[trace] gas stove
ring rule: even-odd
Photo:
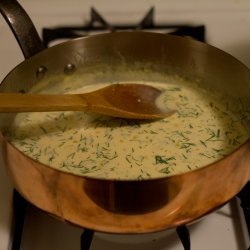
[[[250,40],[250,36],[247,32],[247,28],[250,23],[250,4],[246,1],[212,1],[208,3],[204,1],[198,2],[194,1],[155,1],[153,8],[148,2],[135,1],[126,4],[121,1],[82,1],[78,0],[74,2],[62,1],[57,0],[52,2],[46,0],[42,2],[24,0],[20,2],[29,14],[44,41],[45,45],[49,47],[68,39],[103,32],[113,32],[121,30],[141,30],[175,34],[185,36],[209,43],[233,55],[247,65],[250,65],[250,52],[248,55]],[[148,234],[128,235],[119,235],[105,234],[82,229],[59,221],[28,204],[17,193],[14,205],[18,212],[16,220],[12,220],[12,188],[4,171],[0,167],[1,185],[0,206],[2,207],[0,217],[0,249],[9,249],[12,244],[12,249],[18,249],[21,242],[21,249],[29,250],[60,249],[86,249],[97,250],[102,249],[119,250],[140,248],[144,250],[151,249],[165,250],[190,249],[213,249],[244,250],[250,246],[248,226],[249,222],[249,200],[247,196],[249,192],[249,183],[240,194],[223,207],[193,224],[166,231]],[[0,19],[0,26],[2,37],[2,43],[0,47],[1,60],[0,65],[0,76],[1,80],[13,67],[23,60],[21,52],[4,20]],[[17,235],[11,233],[11,221],[16,223]],[[23,220],[22,208],[26,208],[26,214]],[[84,16],[87,19],[81,20]]]

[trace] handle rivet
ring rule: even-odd
[[[75,72],[76,68],[74,64],[68,63],[64,68],[64,73],[67,74],[71,74]]]
[[[44,76],[47,71],[47,68],[45,66],[41,66],[37,69],[36,74],[37,78],[40,78]]]

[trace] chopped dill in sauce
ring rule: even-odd
[[[241,121],[245,118],[238,119],[229,112],[228,105],[222,105],[218,100],[208,93],[204,94],[197,89],[184,85],[178,85],[163,83],[151,83],[163,90],[158,105],[162,107],[176,110],[176,114],[161,120],[147,122],[106,117],[83,112],[58,112],[36,113],[21,113],[17,115],[14,122],[6,135],[13,144],[27,155],[36,160],[62,171],[70,172],[80,175],[93,176],[98,178],[121,179],[136,179],[141,180],[162,177],[191,171],[209,164],[227,155],[247,140],[248,135]],[[80,93],[85,91],[85,87],[73,90]]]

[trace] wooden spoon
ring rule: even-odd
[[[0,93],[0,112],[33,112],[56,111],[89,111],[115,117],[134,119],[158,119],[166,117],[174,113],[176,111],[168,110],[162,110],[157,107],[155,102],[157,98],[161,93],[159,89],[143,84],[113,84],[89,93],[79,94],[65,94],[55,95],[51,94],[9,93]]]

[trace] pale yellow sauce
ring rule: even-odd
[[[240,120],[232,115],[220,102],[207,93],[203,93],[200,89],[183,85],[149,82],[145,84],[154,85],[165,90],[157,102],[159,106],[176,110],[175,114],[162,120],[152,121],[138,121],[114,118],[94,114],[79,112],[22,113],[17,115],[8,135],[9,140],[21,151],[32,158],[53,168],[81,175],[112,179],[144,179],[155,178],[182,173],[203,167],[224,157],[247,140],[248,135]],[[92,90],[92,86],[78,89],[73,93],[81,93]]]

